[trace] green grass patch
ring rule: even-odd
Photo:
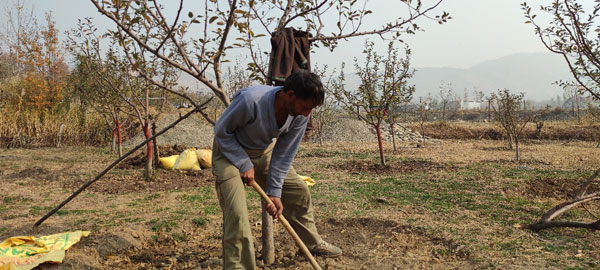
[[[222,212],[219,206],[215,204],[207,204],[204,209],[204,213],[207,215],[216,215]]]
[[[168,231],[169,231],[173,228],[178,226],[178,222],[171,220],[163,220],[156,218],[151,220],[146,224],[150,225],[153,232],[159,232],[163,230]]]
[[[144,200],[149,201],[157,199],[161,196],[160,195],[159,193],[154,193],[150,195],[149,195],[144,198]]]
[[[184,233],[173,233],[172,236],[173,239],[179,241],[188,241],[190,240],[190,236]]]
[[[94,213],[97,211],[95,210],[74,209],[71,209],[69,210],[59,210],[55,213],[58,215],[79,215],[89,213]],[[63,213],[58,213],[61,212]]]
[[[33,201],[33,199],[21,196],[4,196],[2,200],[4,204],[21,204]]]
[[[199,227],[200,227],[206,224],[206,220],[205,219],[201,217],[197,217],[197,218],[192,219],[192,223],[198,226]]]

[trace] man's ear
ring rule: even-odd
[[[287,97],[291,99],[296,97],[294,90],[287,90],[289,91],[285,92]]]

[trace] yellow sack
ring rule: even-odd
[[[212,150],[208,149],[200,149],[195,151],[199,162],[203,169],[204,168],[211,168],[212,164]]]
[[[315,185],[315,181],[311,178],[307,176],[305,176],[299,175],[300,177],[309,187]]]
[[[191,148],[183,151],[180,155],[176,156],[172,156],[164,158],[160,158],[161,165],[166,169],[172,169],[185,170],[189,169],[194,170],[201,170],[196,153],[195,148]]]
[[[163,168],[168,169],[172,169],[179,156],[180,155],[174,155],[167,157],[163,157],[159,158],[159,160]]]
[[[66,250],[76,243],[83,237],[89,235],[90,231],[76,231],[43,236],[38,238],[33,236],[19,236],[9,238],[0,243],[0,270],[28,270],[33,268],[44,262],[51,262],[60,263],[64,258]]]

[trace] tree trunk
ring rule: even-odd
[[[112,128],[111,132],[112,136],[111,149],[111,153],[114,153],[116,151],[116,147],[117,135],[116,128]]]
[[[577,115],[578,122],[579,124],[581,123],[580,110],[579,98],[577,97],[576,96]]]
[[[488,100],[488,122],[491,122],[491,100]]]
[[[273,225],[273,220],[272,216],[267,213],[266,208],[265,200],[261,200],[262,216],[262,245],[262,249],[261,256],[262,254],[262,259],[265,265],[269,265],[273,264],[275,260],[274,253],[274,241],[272,223]]]
[[[118,152],[118,156],[120,157],[123,155],[122,150],[123,152],[122,145],[122,131],[121,129],[122,127],[120,122],[117,118],[116,123],[117,141]]]
[[[395,133],[394,124],[392,123],[390,125],[392,138],[393,146],[393,150],[395,154],[397,150],[395,139],[396,135]]]
[[[147,181],[150,181],[152,178],[152,169],[153,149],[153,145],[152,141],[149,141],[146,146],[146,157],[147,157],[146,161],[146,165],[145,176]],[[149,123],[147,119],[146,121],[143,128],[146,139],[150,138],[151,136],[150,132]]]
[[[65,125],[63,124],[61,124],[59,128],[57,143],[56,147],[58,148],[62,147],[62,135]]]
[[[379,151],[380,155],[381,163],[382,166],[386,166],[386,162],[384,157],[382,140],[381,133],[381,126],[380,124],[376,126],[376,130],[378,139]]]
[[[156,136],[153,140],[153,148],[154,152],[153,159],[154,164],[159,164],[159,160],[160,156],[157,139]],[[152,134],[156,134],[156,123],[154,120],[152,123]]]
[[[507,138],[510,151],[511,150],[513,149],[513,139],[511,134],[507,134]]]
[[[515,137],[515,146],[516,160],[519,161],[520,159],[519,146],[519,142],[518,138]]]
[[[443,122],[445,119],[445,115],[446,105],[444,102],[443,107],[442,118]]]

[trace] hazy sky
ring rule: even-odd
[[[520,5],[523,0],[445,0],[433,14],[438,14],[442,11],[448,11],[453,18],[448,23],[441,25],[431,21],[423,20],[417,22],[426,30],[415,35],[408,35],[403,38],[410,46],[412,50],[412,67],[444,67],[467,68],[487,60],[491,60],[519,52],[547,52],[534,34],[531,24],[524,24],[525,20]],[[43,21],[43,13],[51,11],[59,29],[63,32],[75,26],[78,18],[93,17],[97,25],[107,25],[114,27],[108,20],[101,17],[90,2],[86,0],[25,0],[26,7],[33,7],[39,21]],[[318,49],[312,57],[313,62],[338,66],[341,59],[351,64],[354,56],[360,57],[364,40],[360,39],[352,39],[332,53],[325,49]],[[370,0],[370,7],[374,12],[371,23],[384,18],[391,18],[403,10],[401,6],[392,4],[400,1],[380,0]],[[2,0],[0,6],[5,6],[14,0]],[[370,37],[372,41],[380,42],[378,37]],[[536,7],[540,4],[532,3]],[[381,45],[382,51],[386,47]]]

